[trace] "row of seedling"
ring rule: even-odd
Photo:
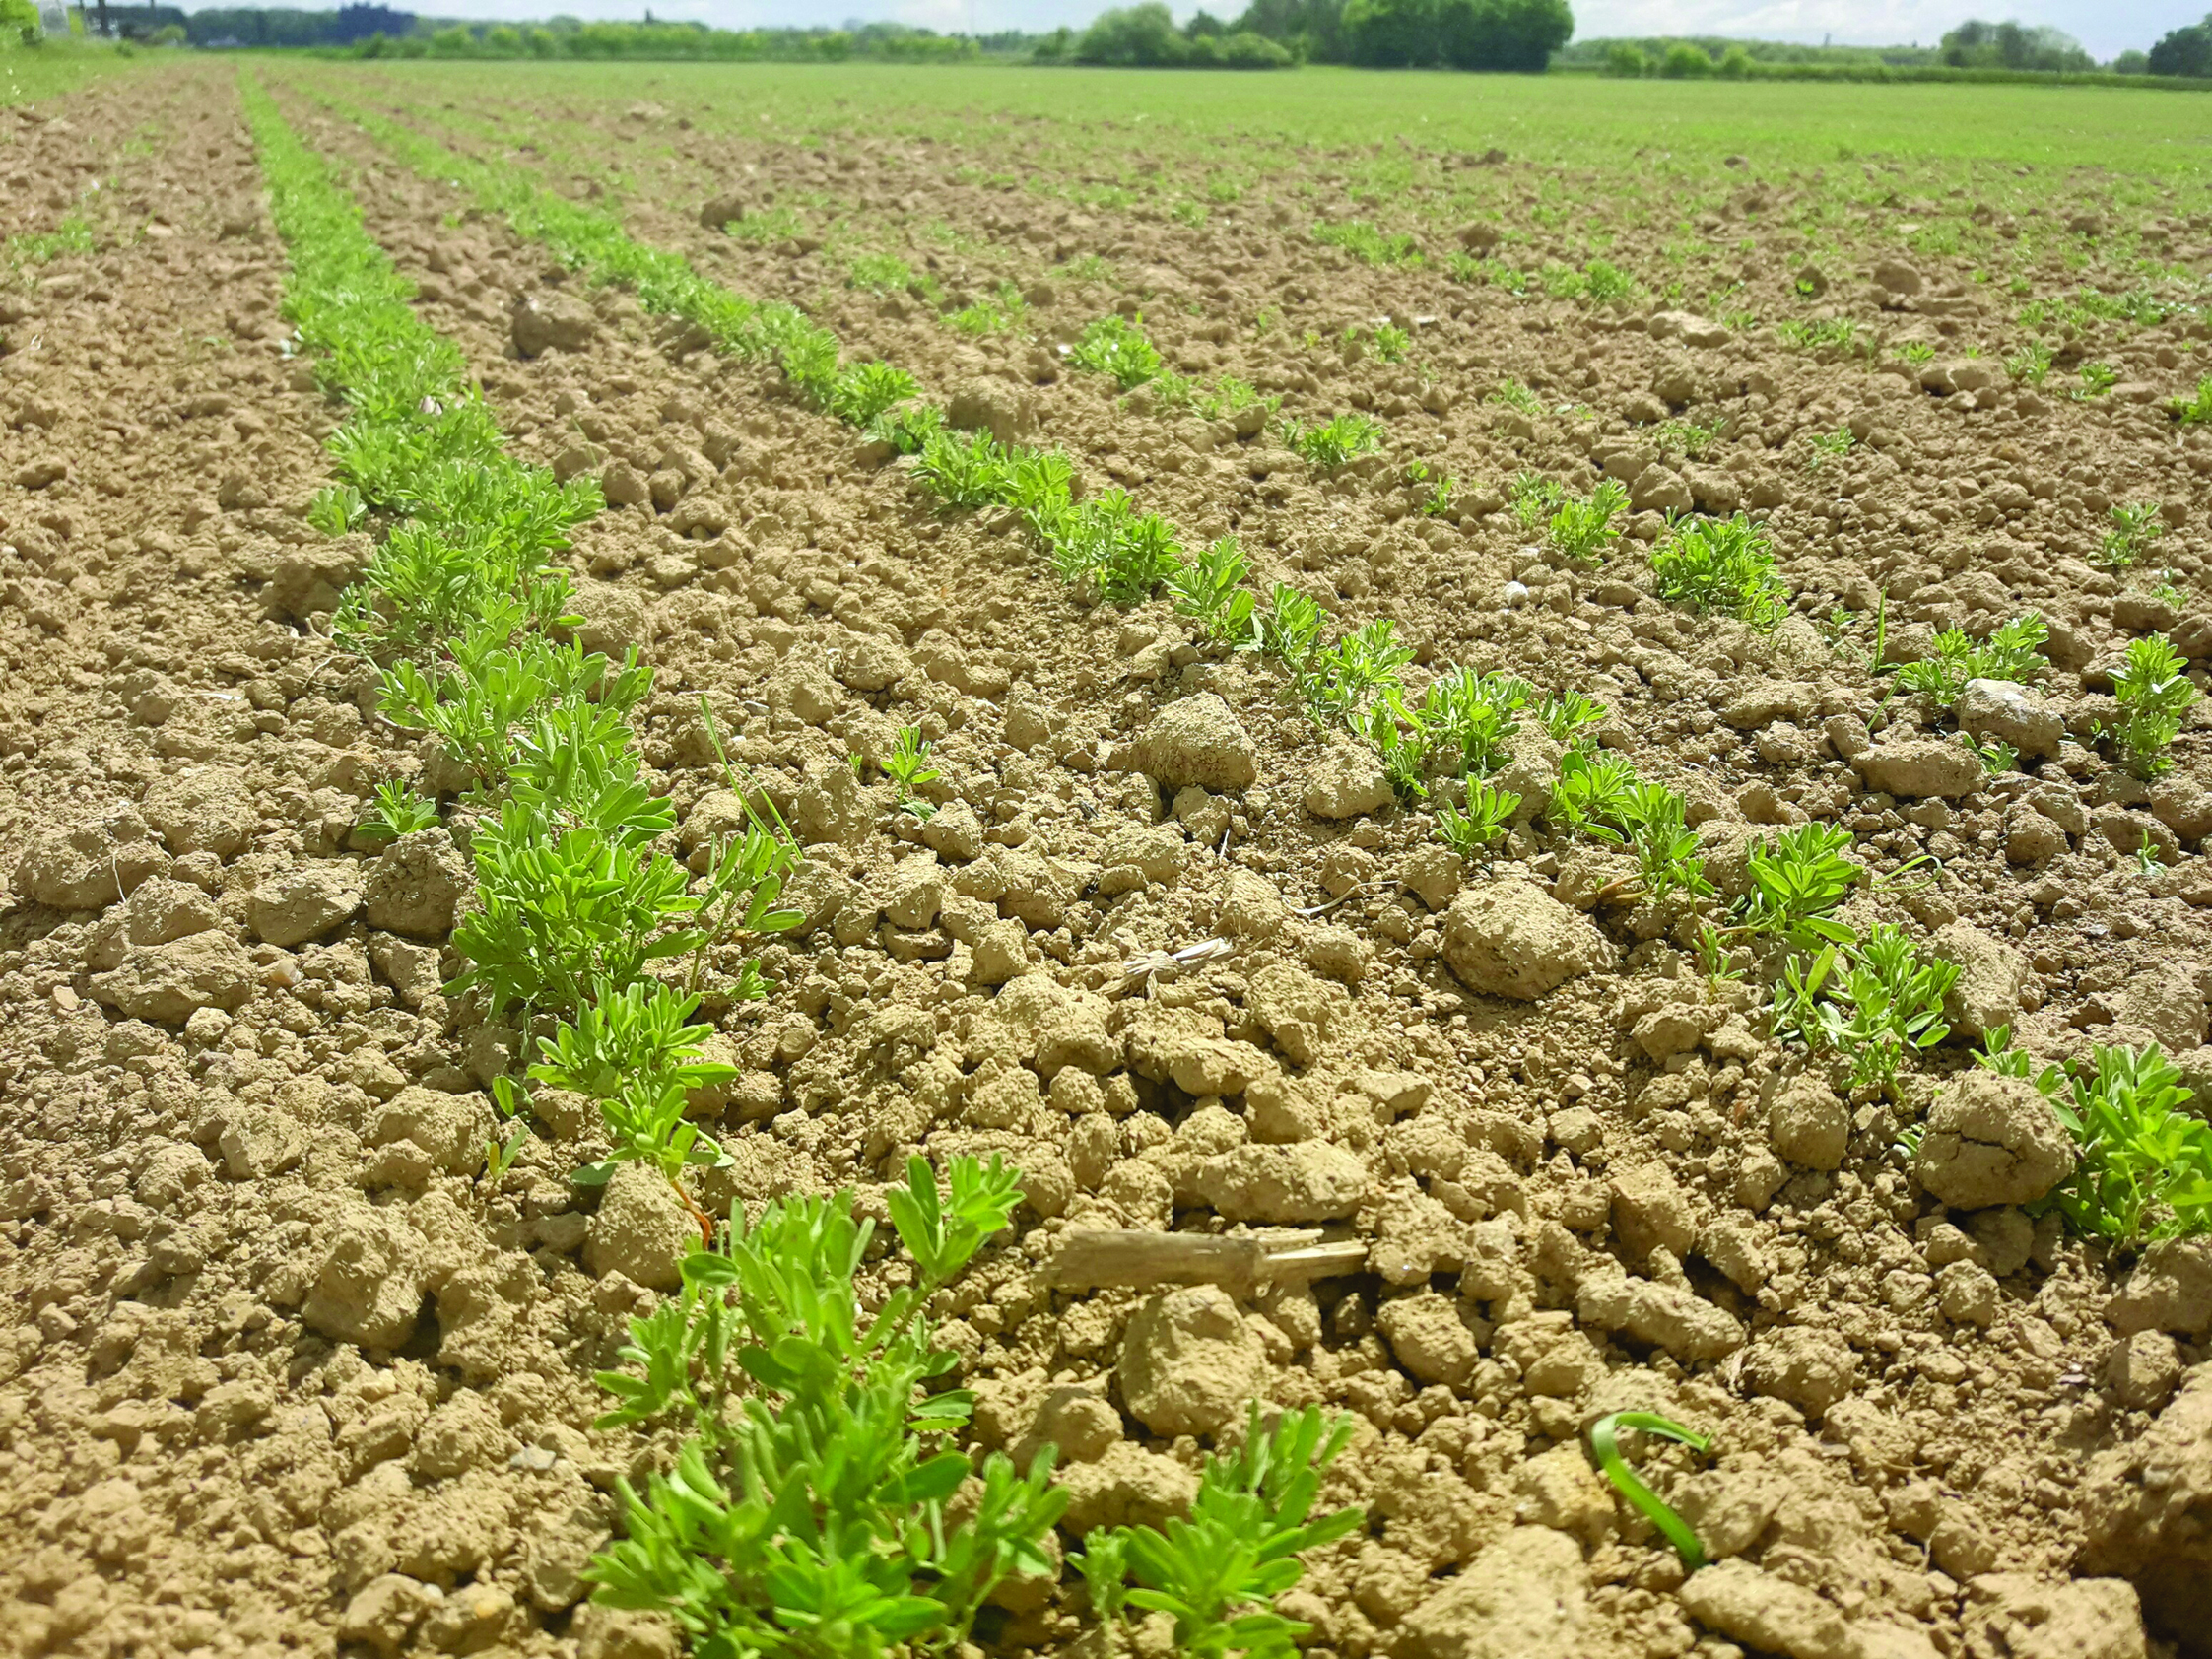
[[[626,1531],[588,1569],[601,1601],[671,1614],[699,1650],[835,1655],[901,1642],[938,1647],[965,1639],[991,1591],[1006,1579],[1055,1571],[1045,1541],[1066,1505],[1046,1450],[1022,1474],[1001,1454],[976,1463],[951,1442],[967,1427],[973,1397],[938,1382],[956,1361],[934,1343],[924,1307],[1007,1223],[1021,1198],[1016,1170],[956,1158],[944,1193],[919,1158],[888,1205],[914,1279],[868,1312],[855,1290],[874,1225],[855,1222],[851,1197],[777,1200],[750,1227],[737,1209],[718,1229],[690,1195],[685,1177],[719,1151],[687,1115],[695,1092],[733,1074],[704,1059],[698,989],[712,947],[794,924],[775,902],[794,850],[779,824],[758,818],[720,846],[697,883],[660,846],[674,818],[642,778],[628,716],[650,694],[651,670],[557,642],[570,618],[566,573],[546,560],[598,504],[592,492],[509,461],[455,350],[413,317],[407,286],[362,229],[359,212],[254,85],[246,102],[294,267],[286,308],[351,414],[332,445],[347,480],[317,509],[347,527],[372,510],[402,515],[340,617],[341,641],[377,662],[393,723],[436,733],[472,780],[462,795],[479,892],[453,942],[470,963],[448,989],[474,994],[486,1014],[516,1014],[536,1044],[528,1080],[593,1097],[604,1113],[614,1156],[657,1166],[703,1225],[676,1297],[633,1324],[627,1370],[600,1379],[618,1403],[603,1427],[672,1424],[683,1436],[672,1471],[621,1490]],[[1349,1432],[1314,1409],[1263,1425],[1255,1409],[1240,1449],[1209,1459],[1188,1519],[1091,1533],[1080,1564],[1101,1619],[1117,1622],[1123,1605],[1172,1613],[1179,1641],[1195,1650],[1267,1638],[1286,1652],[1307,1627],[1272,1611],[1273,1596],[1298,1580],[1297,1554],[1359,1526],[1358,1510],[1309,1519],[1321,1475]],[[379,806],[394,830],[435,824],[432,803],[388,791]],[[762,994],[756,963],[717,986],[732,1001]],[[499,1103],[518,1123],[528,1108],[524,1086],[501,1078]],[[491,1149],[495,1175],[516,1155],[519,1138]]]

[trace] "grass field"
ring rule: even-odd
[[[1652,150],[1716,161],[1730,152],[1756,153],[1763,165],[1806,168],[1872,153],[1917,164],[1982,162],[2068,168],[2094,166],[2124,174],[2179,175],[2212,167],[2212,99],[2095,88],[1764,85],[1364,71],[1318,66],[1284,75],[1003,67],[502,64],[495,81],[503,96],[621,100],[661,94],[686,103],[723,100],[723,114],[766,125],[785,137],[914,133],[973,138],[972,122],[1046,122],[1079,126],[1103,149],[1147,152],[1168,132],[1175,146],[1208,145],[1226,138],[1326,148],[1396,143],[1445,150],[1505,149],[1519,158],[1555,166],[1625,168]],[[426,87],[482,88],[483,66],[415,63],[403,73]]]

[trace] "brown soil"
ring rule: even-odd
[[[763,953],[773,995],[722,1022],[745,1075],[721,1107],[714,1206],[857,1185],[867,1205],[910,1152],[1003,1151],[1030,1175],[1030,1208],[941,1309],[993,1446],[1061,1442],[1078,1524],[1163,1513],[1243,1399],[1341,1404],[1361,1425],[1331,1489],[1372,1515],[1286,1598],[1325,1655],[2138,1655],[2199,1652],[2212,1508],[2212,1256],[2196,1245],[2121,1261],[1963,1184],[1947,1210],[1891,1148],[1966,1053],[1952,1042],[1891,1103],[1844,1097],[1760,1028],[1753,990],[1704,984],[1666,913],[1599,904],[1613,862],[1525,830],[1490,878],[1439,857],[1425,814],[1352,805],[1361,781],[1257,660],[1203,651],[1167,608],[1078,609],[1010,525],[938,517],[841,430],[610,293],[582,296],[545,257],[287,95],[307,136],[355,169],[369,224],[474,365],[519,453],[643,480],[648,498],[586,525],[575,552],[588,640],[638,643],[660,675],[642,742],[695,839],[721,806],[701,694],[808,842],[805,932]],[[517,1040],[439,996],[438,904],[349,834],[373,782],[436,763],[373,717],[372,676],[304,627],[344,573],[302,519],[336,416],[281,353],[283,269],[229,79],[196,71],[0,115],[4,230],[47,230],[95,173],[97,254],[56,258],[0,293],[0,838],[21,861],[0,929],[0,1286],[2,1649],[23,1653],[504,1651],[637,1659],[672,1650],[667,1630],[581,1605],[576,1571],[614,1521],[611,1488],[667,1447],[589,1427],[626,1320],[666,1287],[683,1230],[648,1181],[578,1195],[590,1127],[532,1144],[503,1182],[482,1174],[485,1090]],[[1860,896],[1851,919],[1901,921],[1971,962],[1962,1025],[2010,1024],[2038,1055],[2156,1038],[2206,1084],[2208,744],[2193,725],[2153,789],[2084,748],[2117,649],[2148,627],[2206,652],[2203,447],[2145,401],[1927,390],[1877,364],[1817,362],[1761,334],[1691,348],[1628,313],[1522,304],[1311,248],[1300,229],[1070,215],[863,151],[907,222],[997,223],[1007,251],[945,284],[1021,279],[1043,345],[1124,299],[1176,365],[1282,393],[1287,413],[1377,412],[1392,454],[1324,484],[1271,440],[1119,400],[1029,340],[959,341],[930,316],[843,293],[801,246],[750,248],[697,225],[708,173],[744,163],[790,189],[837,163],[719,146],[630,211],[630,227],[747,293],[804,299],[848,341],[1035,432],[1200,537],[1236,530],[1267,578],[1297,581],[1352,621],[1392,616],[1424,653],[1589,692],[1612,708],[1599,740],[1688,793],[1724,889],[1759,825],[1845,824],[1877,872],[1932,854],[1941,876]],[[2050,697],[2072,735],[2029,772],[1917,794],[1874,792],[1850,762],[1939,724],[1851,667],[1814,621],[1887,591],[1902,644],[2039,608],[2052,624]],[[1645,542],[1669,500],[1764,511],[1801,613],[1771,636],[1674,614],[1624,570],[1577,576],[1529,553],[1496,487],[1524,466],[1584,485],[1597,464],[1634,484]],[[1310,1226],[1371,1246],[1366,1272],[1250,1296],[1056,1289],[1056,1234],[1097,1226],[1218,1231]],[[1722,1563],[1695,1576],[1589,1471],[1575,1436],[1596,1411],[1657,1409],[1715,1434],[1711,1458],[1641,1454]],[[2160,501],[2187,613],[2083,564],[2114,499]],[[1464,938],[1495,903],[1540,905],[1541,996],[1470,990]],[[913,723],[933,740],[943,811],[921,828],[851,771]],[[1069,1585],[1006,1593],[991,1652],[1070,1650],[1081,1600]],[[1429,374],[1299,348],[1389,313],[1414,328]],[[2099,351],[2152,396],[2182,390],[2188,330],[2174,324]],[[1242,742],[1146,742],[1163,707],[1217,695]],[[1674,411],[1729,428],[1698,464],[1662,454],[1647,423]],[[1415,456],[1467,483],[1453,515],[1425,519],[1398,479]],[[572,348],[517,357],[512,306],[530,293]],[[1528,416],[1482,401],[1508,375],[1596,417]],[[1848,305],[1946,344],[1958,306],[1876,310]],[[1229,295],[1285,318],[1268,338],[1208,320]],[[1226,957],[1132,976],[1128,964],[1219,936]],[[1800,436],[1850,425],[1861,445],[1812,472]],[[1121,290],[1052,275],[1088,250],[1129,273]]]

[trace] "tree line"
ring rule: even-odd
[[[1040,43],[1034,55],[1039,60],[1126,66],[1270,68],[1310,61],[1347,63],[1374,67],[1446,67],[1459,69],[1541,72],[1574,33],[1574,21],[1567,0],[1251,0],[1242,14],[1227,23],[1202,10],[1178,30],[1166,4],[1149,3],[1106,11],[1081,33],[1066,30]]]

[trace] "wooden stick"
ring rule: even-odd
[[[1356,1241],[1321,1243],[1319,1230],[1301,1230],[1269,1236],[1219,1236],[1135,1230],[1078,1229],[1065,1234],[1051,1269],[1054,1284],[1063,1288],[1211,1283],[1243,1296],[1280,1281],[1330,1277],[1364,1270],[1368,1246]]]

